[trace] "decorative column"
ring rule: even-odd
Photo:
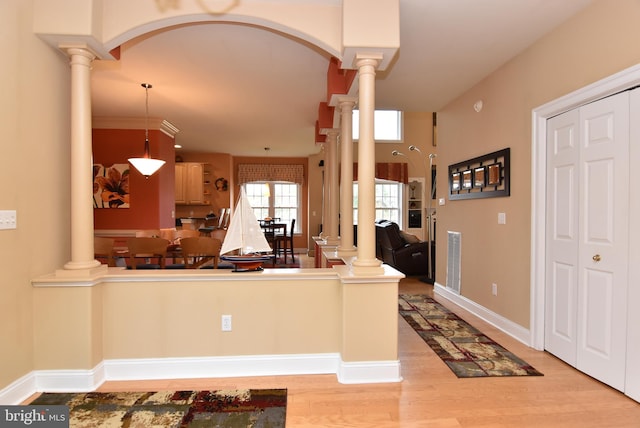
[[[341,123],[340,142],[341,146],[340,201],[341,210],[340,217],[340,244],[338,248],[338,254],[341,256],[352,256],[356,254],[356,250],[354,246],[353,211],[352,207],[353,201],[353,149],[352,126],[352,113],[356,103],[356,99],[349,97],[342,97],[338,99],[341,116]]]
[[[337,142],[339,131],[338,129],[329,129],[327,132],[327,137],[325,145],[326,149],[326,167],[325,172],[328,184],[328,198],[325,200],[328,205],[328,217],[326,226],[326,233],[324,237],[328,244],[337,244],[339,240],[338,226],[339,210],[339,193],[338,157]]]
[[[58,270],[57,274],[66,275],[70,274],[66,270],[88,270],[96,268],[105,269],[94,257],[94,246],[93,209],[90,199],[93,192],[92,173],[93,168],[92,151],[91,99],[90,90],[90,66],[96,55],[84,47],[71,47],[65,49],[70,57],[71,75],[71,218],[71,260],[64,265],[64,270]]]
[[[356,55],[356,65],[358,70],[359,92],[359,109],[360,113],[358,155],[358,237],[357,256],[353,263],[353,274],[358,275],[372,275],[385,273],[380,261],[376,257],[375,210],[375,152],[374,129],[375,94],[375,71],[382,57],[362,56]]]

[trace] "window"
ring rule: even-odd
[[[375,220],[379,220],[384,219],[392,221],[396,223],[402,228],[402,213],[401,209],[402,205],[402,193],[403,185],[397,182],[376,180],[375,189]],[[353,197],[354,215],[354,223],[357,224],[357,218],[358,190],[357,183],[354,183]]]
[[[393,110],[376,110],[374,113],[374,140],[377,142],[398,142],[402,141],[402,123],[403,117],[401,111]],[[353,110],[353,140],[359,140],[359,110]]]
[[[296,219],[295,233],[300,233],[300,227],[299,211],[300,201],[300,185],[295,183],[271,182],[253,182],[244,184],[244,189],[255,214],[258,219],[263,219],[266,217],[279,218],[282,223],[290,224],[292,219]]]

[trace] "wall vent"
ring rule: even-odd
[[[448,231],[447,265],[446,280],[446,288],[455,293],[460,295],[460,286],[461,256],[461,232],[456,232]]]

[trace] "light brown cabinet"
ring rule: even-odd
[[[184,162],[175,164],[175,203],[178,205],[204,205],[209,203],[206,196],[209,192],[206,190],[210,183],[207,182],[208,171],[206,169],[206,164],[190,162]]]

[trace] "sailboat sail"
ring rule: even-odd
[[[232,217],[223,242],[220,254],[224,254],[239,249],[241,254],[247,254],[259,252],[271,252],[272,249],[266,239],[258,221],[249,202],[244,189],[241,187],[240,196]]]

